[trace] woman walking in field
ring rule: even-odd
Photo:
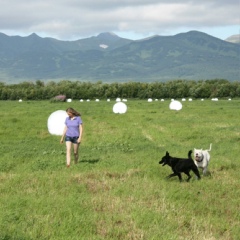
[[[75,165],[78,161],[78,154],[79,146],[81,142],[83,130],[83,124],[80,113],[75,110],[72,108],[68,108],[66,111],[68,115],[68,116],[65,121],[65,125],[63,133],[60,142],[62,144],[65,136],[66,148],[66,161],[67,167],[70,167],[71,157],[71,149],[73,145],[74,155],[74,159]]]

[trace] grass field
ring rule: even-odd
[[[197,100],[183,102],[183,109],[179,111],[169,110],[170,100],[149,102],[142,100],[127,100],[128,110],[126,114],[115,114],[111,111],[115,101],[85,102],[74,101],[70,103],[51,103],[47,101],[26,101],[21,103],[13,101],[0,101],[0,240],[56,239],[71,240],[87,240],[134,239],[193,240],[197,239],[216,240],[240,240],[240,179],[239,175],[240,111],[240,100],[220,100],[216,102],[208,100],[203,101]],[[80,149],[80,162],[67,169],[65,161],[65,145],[60,145],[60,136],[49,135],[47,127],[47,120],[50,114],[59,109],[64,110],[68,107],[73,107],[81,112],[84,125],[84,133]],[[179,182],[177,177],[168,180],[164,178],[172,172],[168,166],[161,167],[158,163],[167,150],[173,156],[186,157],[189,150],[196,148],[208,149],[212,142],[211,160],[209,167],[211,175],[205,176],[199,181],[194,177],[188,182]]]

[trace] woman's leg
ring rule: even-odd
[[[75,164],[78,163],[78,157],[79,159],[78,153],[79,145],[80,145],[78,142],[77,144],[73,144],[74,150],[74,156],[75,160],[74,158]]]
[[[70,141],[66,141],[66,159],[67,167],[71,166],[70,165],[71,159],[71,150],[72,142]]]

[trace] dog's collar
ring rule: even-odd
[[[198,162],[202,162],[203,160],[203,155],[202,158],[200,160],[194,159]]]

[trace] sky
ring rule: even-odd
[[[135,40],[146,38],[154,35],[167,36],[189,31],[194,30],[200,31],[223,40],[233,35],[240,34],[240,0],[156,0],[20,0],[0,0],[0,32],[12,36],[16,35],[25,36],[35,33],[41,37],[51,37],[60,40],[64,40],[71,41],[96,36],[101,33],[106,32],[110,32],[114,33],[120,37]]]

